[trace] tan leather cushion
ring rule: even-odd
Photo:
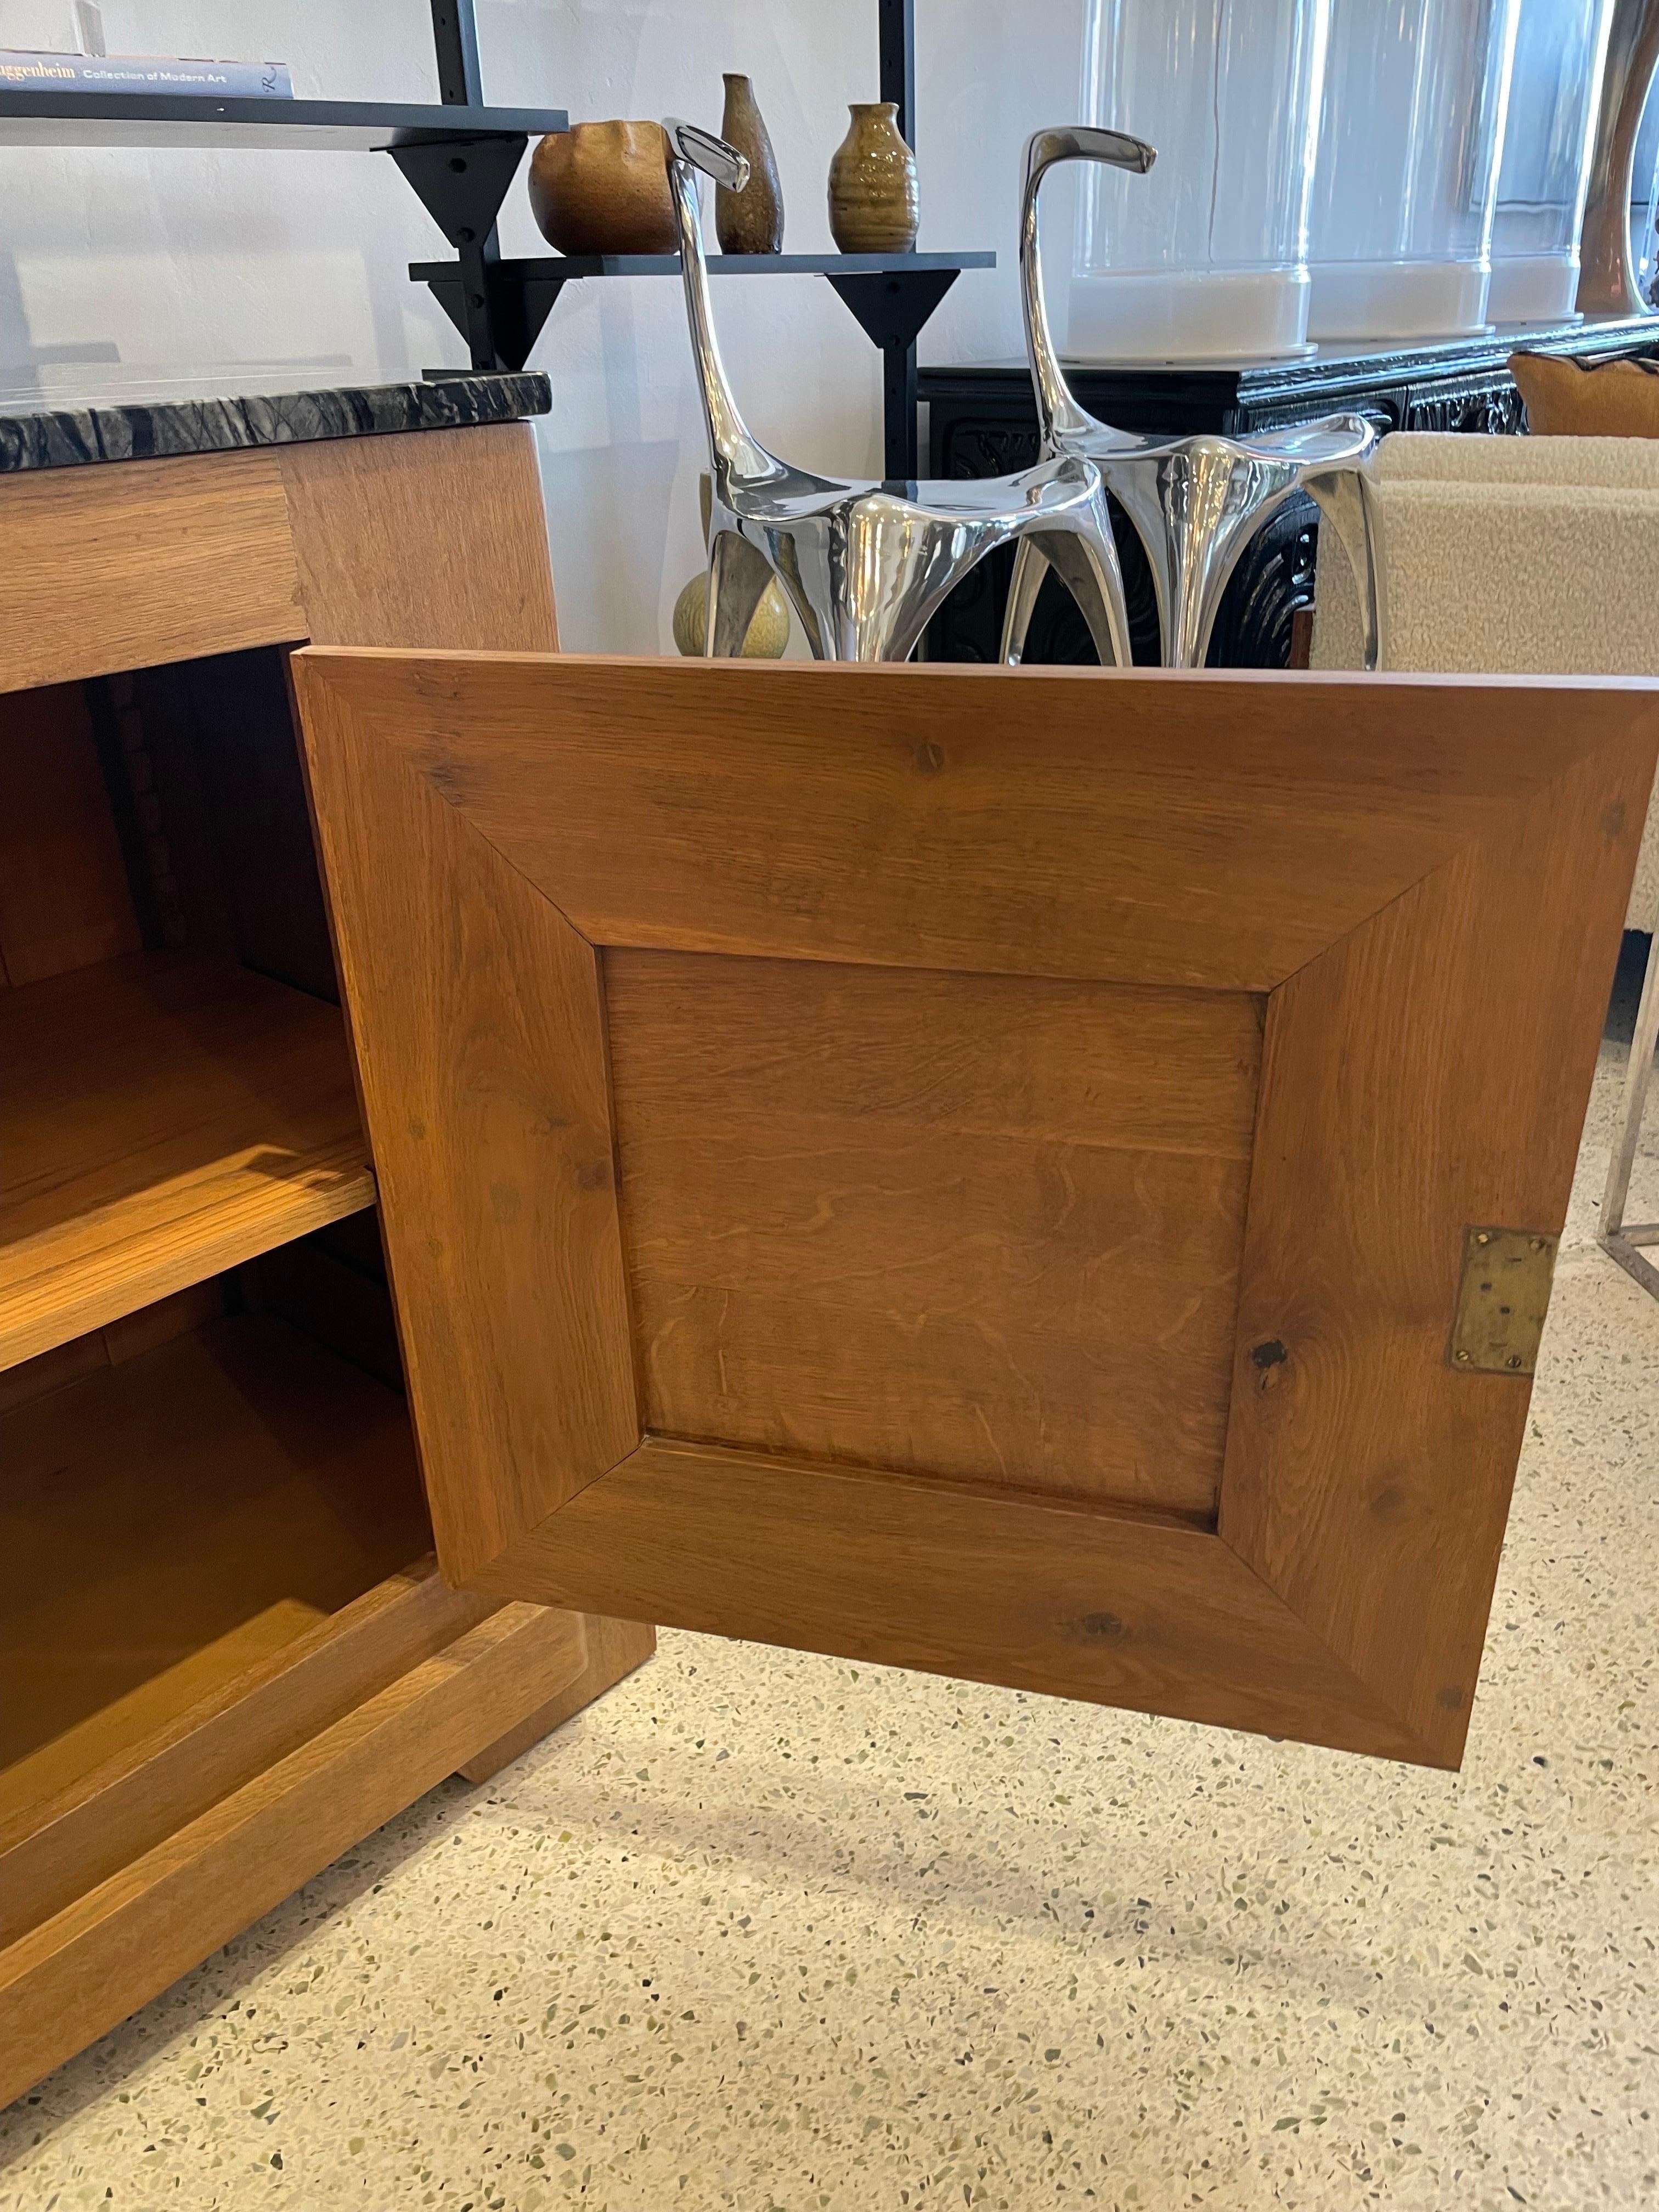
[[[1526,405],[1531,431],[1535,434],[1659,438],[1659,362],[1621,360],[1596,366],[1583,366],[1569,358],[1518,352],[1510,356],[1509,367]]]

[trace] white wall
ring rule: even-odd
[[[385,156],[77,151],[0,149],[0,389],[10,400],[395,379],[465,357],[458,338],[429,297],[407,283],[405,264],[447,251]],[[662,650],[674,596],[700,556],[695,486],[703,447],[678,285],[661,279],[573,286],[558,304],[532,359],[554,380],[554,414],[538,427],[564,639],[575,650]],[[876,96],[875,0],[478,0],[485,94],[495,104],[567,106],[574,118],[681,112],[718,124],[723,69],[750,74],[780,156],[790,249],[830,250],[823,179],[851,100]],[[1012,357],[1021,349],[1013,253],[1017,148],[1030,128],[1075,112],[1082,0],[919,0],[918,70],[923,247],[994,246],[997,272],[963,276],[922,338],[924,361]],[[299,96],[429,101],[436,93],[426,0],[104,0],[108,49],[288,60]],[[822,279],[732,280],[716,288],[723,342],[741,397],[759,435],[792,458],[851,473],[878,471],[878,358]],[[505,252],[541,250],[518,186],[503,215]],[[1068,240],[1067,211],[1057,193],[1050,237]]]

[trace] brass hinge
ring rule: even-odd
[[[1448,1352],[1449,1363],[1462,1370],[1529,1376],[1534,1373],[1550,1295],[1559,1238],[1533,1231],[1471,1227],[1465,1231],[1463,1265]]]

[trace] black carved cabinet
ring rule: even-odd
[[[1362,413],[1382,433],[1401,429],[1512,434],[1526,429],[1524,410],[1506,362],[1519,348],[1596,361],[1648,351],[1656,345],[1653,317],[1522,329],[1366,354],[1322,353],[1306,360],[1220,368],[1076,368],[1070,372],[1079,398],[1091,412],[1127,429],[1170,434],[1211,431],[1231,436],[1302,423],[1337,410]],[[1282,508],[1251,545],[1232,580],[1212,639],[1211,665],[1276,668],[1290,665],[1297,612],[1312,607],[1317,559],[1317,508],[1301,497]],[[1012,364],[923,369],[919,389],[928,410],[929,475],[967,479],[1005,474],[1031,465],[1037,457],[1036,422],[1025,366]],[[995,660],[1013,557],[1007,550],[984,564],[957,590],[930,629],[927,650],[933,659]],[[1097,657],[1069,593],[1049,574],[1028,637],[1028,661],[1086,664]],[[1133,527],[1114,507],[1136,663],[1156,664],[1160,655],[1151,573]]]

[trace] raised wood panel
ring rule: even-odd
[[[374,1201],[341,1018],[335,1009],[232,964],[184,953],[141,954],[9,994],[0,1003],[0,1365],[18,1362]]]
[[[585,1649],[580,1621],[538,1607],[508,1605],[398,1678],[0,1954],[0,2104],[10,2100],[167,1986],[347,1849],[516,1724],[526,1709],[545,1706],[582,1674]]]
[[[532,428],[523,422],[398,436],[311,442],[280,449],[276,457],[285,489],[307,634],[315,643],[555,651],[558,642],[544,510]]]
[[[1528,1376],[1458,1371],[1447,1355],[1466,1227],[1508,1227],[1553,1237],[1562,1230],[1652,772],[1651,740],[1611,742],[1522,811],[1506,835],[1481,841],[1287,983],[1271,1008],[1221,1534],[1449,1762],[1462,1754],[1530,1394]]]
[[[1261,1034],[1255,1000],[1027,980],[617,951],[605,958],[606,1006],[630,1289],[646,1426],[669,1433],[862,1465],[1212,1513],[1220,1480]]]
[[[514,1195],[487,1232],[494,1297],[457,1328],[458,1413],[425,1461],[457,1572],[486,1590],[935,1668],[1449,1766],[1459,1759],[1527,1389],[1446,1365],[1466,1226],[1559,1226],[1659,738],[1656,686],[1181,678],[307,654],[299,678],[342,944],[400,948],[346,970],[378,1148],[410,1086],[432,1105],[389,1224],[398,1280],[435,1296],[454,1243],[482,1256],[493,1139]],[[586,1258],[549,1290],[545,1231],[605,1178],[590,1095],[569,1096],[601,1039],[600,1014],[531,918],[555,914],[605,951],[614,1129],[647,1419],[711,1432],[642,1441],[533,1519],[531,1491],[499,1463],[506,1422],[553,1424],[591,1388],[587,1350],[626,1343],[613,1309],[603,1324]],[[1196,1435],[1225,1393],[1194,1348],[1231,1292],[1214,1282],[1223,1212],[1236,1238],[1250,1152],[1225,1458],[1214,1528]],[[939,1333],[990,1313],[1078,1434],[1082,1480],[1066,1486],[997,1361]],[[1114,1230],[1126,1256],[1103,1312],[1142,1354],[1097,1395],[1085,1306]],[[437,876],[449,935],[399,922]],[[1136,1511],[1121,1487],[1151,1465],[1161,1419],[1165,1454]],[[969,1420],[980,1414],[1002,1457],[971,1457]],[[1255,1079],[1255,993],[1267,994],[1266,1048]],[[556,1322],[531,1343],[515,1317],[541,1306]],[[562,1119],[537,1152],[550,1081]]]
[[[1491,712],[1448,725],[1443,678],[1346,677],[1298,680],[1292,710],[1282,677],[1114,672],[1111,686],[1060,670],[723,664],[686,678],[686,664],[564,655],[557,661],[330,655],[326,684],[386,750],[444,793],[479,836],[594,943],[1256,992],[1272,989],[1595,744],[1595,689],[1492,678]]]
[[[138,949],[140,934],[84,696],[78,684],[0,696],[0,985],[21,986]]]
[[[306,635],[281,476],[273,453],[263,451],[63,469],[8,477],[4,491],[5,529],[0,535],[0,599],[7,615],[0,652],[0,690],[13,691]]]
[[[482,1451],[495,1470],[487,1490],[438,1480],[428,1486],[441,1559],[457,1581],[631,1449],[639,1434],[616,1190],[596,953],[540,895],[520,878],[432,788],[337,728],[343,744],[313,746],[310,773],[364,1108],[375,1127],[374,1155],[407,1382],[425,1466],[443,1468]],[[380,865],[379,839],[388,833],[417,865],[392,872]]]

